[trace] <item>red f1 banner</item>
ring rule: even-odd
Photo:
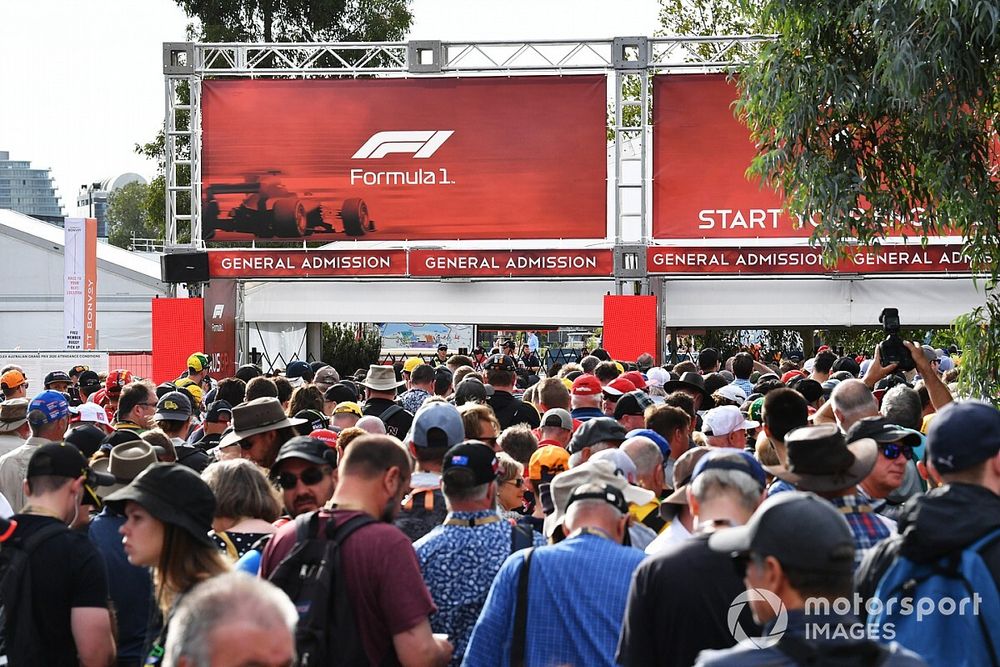
[[[657,239],[682,239],[703,238],[740,240],[750,238],[809,237],[815,227],[809,220],[804,224],[782,212],[782,198],[773,191],[747,179],[745,173],[756,153],[747,128],[734,117],[732,106],[738,96],[737,88],[722,75],[667,74],[654,77],[653,136],[653,237]]]
[[[476,250],[472,251],[411,249],[409,253],[409,273],[415,277],[507,277],[530,276],[559,277],[605,277],[613,274],[613,258],[611,250],[568,249],[564,250]]]
[[[824,267],[821,250],[810,247],[648,247],[647,252],[647,266],[650,274],[709,274],[713,276],[739,274],[795,274],[818,275],[830,273],[852,273],[867,274],[890,273],[969,273],[971,269],[960,245],[937,245],[924,247],[914,246],[883,246],[879,248],[852,248],[847,257],[832,268]]]
[[[604,238],[606,233],[606,80],[601,75],[547,77],[332,80],[239,80],[205,81],[202,93],[202,227],[205,238],[221,241],[263,239],[328,241],[355,238],[395,240]]]

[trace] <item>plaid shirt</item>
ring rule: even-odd
[[[884,539],[891,536],[891,531],[884,521],[877,515],[868,500],[858,492],[853,494],[833,498],[829,500],[846,518],[854,536],[856,549],[855,550],[854,567],[856,571],[866,553]]]

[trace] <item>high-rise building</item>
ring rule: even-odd
[[[32,168],[29,161],[11,160],[7,151],[0,151],[0,209],[9,209],[52,223],[62,226],[65,216],[49,169]]]
[[[146,178],[134,173],[124,173],[115,178],[110,178],[100,182],[96,182],[81,185],[77,199],[77,207],[87,207],[86,217],[96,218],[98,225],[97,234],[99,238],[107,238],[108,234],[107,223],[107,213],[108,201],[112,193],[119,188],[129,183],[136,182],[147,184]]]

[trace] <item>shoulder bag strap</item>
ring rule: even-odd
[[[525,549],[525,555],[523,564],[519,574],[514,622],[514,629],[510,654],[510,661],[511,667],[523,667],[525,663],[528,598],[528,590],[530,566],[534,548]]]

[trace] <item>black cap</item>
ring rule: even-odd
[[[654,401],[644,392],[640,390],[635,390],[626,393],[617,401],[614,412],[614,419],[621,419],[623,416],[630,415],[642,416],[647,408],[655,405]]]
[[[790,491],[774,495],[763,502],[746,524],[713,533],[709,539],[709,545],[714,551],[735,554],[755,553],[764,556],[773,556],[786,568],[802,571],[849,575],[853,569],[855,546],[852,530],[846,520],[831,503],[812,493]]]
[[[920,434],[915,431],[901,427],[892,423],[882,416],[875,416],[861,419],[854,423],[847,432],[847,442],[851,443],[866,438],[870,438],[881,444],[900,442],[908,447],[918,447],[922,441]]]
[[[1000,448],[1000,411],[989,403],[977,400],[952,401],[939,411],[929,427],[927,441],[930,458],[937,470],[944,473],[949,473],[968,469],[996,455]]]
[[[438,343],[437,350],[440,351],[447,351],[448,349],[448,345],[444,343],[440,343],[439,345]]]
[[[301,435],[307,435],[315,430],[326,429],[329,424],[325,415],[315,410],[309,409],[305,409],[298,412],[294,415],[294,419],[300,419],[307,420],[294,427]]]
[[[274,463],[271,468],[272,479],[278,475],[281,462],[290,459],[300,459],[320,465],[329,465],[336,468],[338,461],[337,450],[329,446],[323,441],[314,437],[300,435],[290,439],[281,446]]]
[[[357,402],[359,397],[356,389],[352,386],[342,382],[338,382],[328,388],[324,395],[325,400],[339,403],[342,402]]]
[[[123,443],[141,440],[140,435],[135,430],[127,429],[120,429],[113,432],[104,437],[100,446],[100,450],[109,452],[116,446]]]
[[[212,491],[196,472],[186,466],[169,463],[157,463],[144,470],[127,486],[105,497],[105,503],[120,513],[126,501],[133,501],[140,505],[156,519],[183,529],[203,545],[213,547],[214,543],[208,534],[212,527],[216,502]]]
[[[84,457],[88,459],[98,451],[106,435],[103,430],[92,424],[85,423],[74,427],[65,435],[64,441],[75,446],[82,453]]]
[[[80,388],[98,390],[102,385],[99,375],[95,372],[91,370],[87,370],[80,373],[78,380],[78,384]]]
[[[157,386],[155,391],[156,391],[157,400],[162,398],[169,393],[177,391],[176,385],[172,382],[164,382]]]
[[[600,442],[609,441],[621,442],[627,439],[625,428],[615,420],[609,417],[600,417],[587,420],[576,430],[568,445],[568,450],[572,453],[580,452],[585,448]]]
[[[245,382],[249,382],[252,379],[264,375],[258,366],[251,364],[247,364],[239,367],[236,371],[235,376]]]
[[[788,386],[797,391],[806,399],[807,403],[813,403],[823,397],[824,390],[821,384],[816,380],[809,378],[803,378],[791,384]]]
[[[484,364],[484,368],[488,370],[497,369],[512,372],[516,372],[516,366],[513,361],[508,355],[498,354],[493,354]]]
[[[71,383],[72,381],[69,375],[62,371],[56,371],[49,372],[44,378],[43,384],[47,389],[51,383],[60,382]]]
[[[82,453],[73,444],[57,443],[49,443],[39,447],[32,455],[29,461],[26,475],[27,479],[47,475],[72,478],[85,476],[87,486],[109,486],[116,483],[113,476],[93,471],[88,465]]]
[[[473,473],[474,485],[486,484],[495,480],[499,469],[498,461],[495,453],[492,448],[481,442],[474,440],[468,440],[454,446],[446,452],[443,461],[443,477],[447,477],[450,469],[464,469],[469,470]]]
[[[69,377],[74,378],[78,377],[82,372],[89,370],[89,367],[85,365],[76,365],[69,370],[68,375]]]
[[[228,414],[231,421],[233,409],[230,403],[227,401],[220,399],[209,404],[205,419],[206,422],[210,422],[217,423],[221,421],[221,416],[224,414]]]

